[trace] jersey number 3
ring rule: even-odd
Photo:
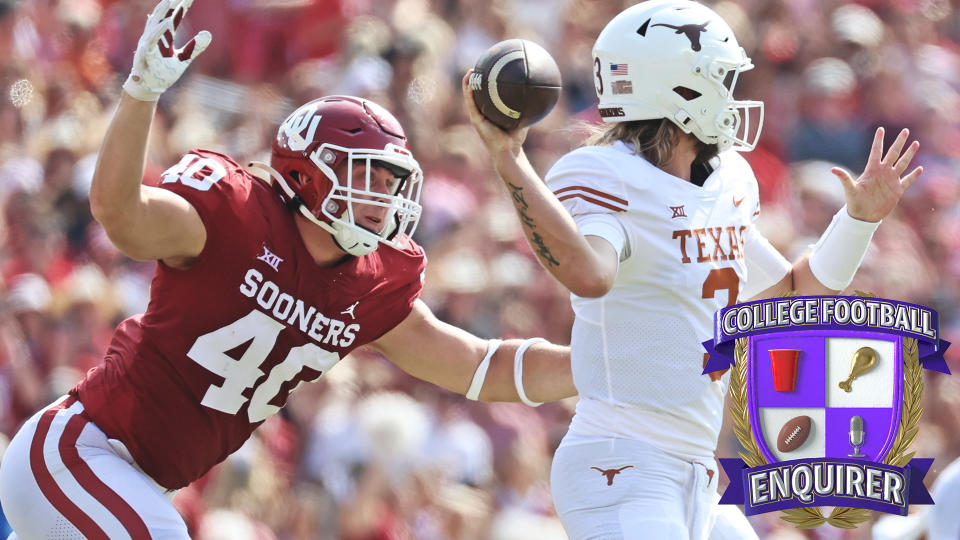
[[[715,298],[716,291],[723,290],[728,290],[728,299],[727,306],[733,305],[737,302],[739,290],[739,278],[735,270],[730,267],[712,269],[709,273],[703,284],[702,293],[702,298],[705,299]],[[711,380],[719,380],[729,369],[709,373]],[[709,357],[709,353],[704,353],[703,358],[703,366],[705,367]]]
[[[222,385],[210,385],[201,401],[202,405],[230,414],[236,414],[249,399],[248,416],[250,423],[261,422],[281,408],[270,403],[280,392],[282,385],[290,381],[306,368],[322,373],[328,370],[340,360],[339,356],[310,343],[290,349],[284,360],[272,368],[265,380],[258,384],[250,398],[242,395],[246,389],[254,386],[264,374],[260,367],[274,348],[278,336],[284,325],[259,310],[254,310],[230,324],[201,336],[193,344],[187,356],[211,372],[224,378]],[[249,345],[238,360],[225,353],[249,341]]]

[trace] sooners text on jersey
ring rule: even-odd
[[[124,321],[117,329],[103,364],[94,369],[70,392],[83,402],[87,415],[111,438],[122,440],[143,470],[166,489],[177,489],[190,483],[241,446],[261,421],[284,406],[290,391],[303,382],[313,381],[353,349],[377,339],[404,319],[422,290],[421,274],[426,263],[421,248],[410,240],[402,251],[382,245],[374,253],[327,268],[318,267],[305,248],[291,213],[273,190],[224,155],[196,149],[163,175],[161,186],[182,196],[197,209],[208,234],[203,251],[189,269],[179,270],[158,263],[147,312]]]

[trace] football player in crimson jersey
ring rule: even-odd
[[[279,410],[297,385],[317,379],[353,349],[367,344],[411,374],[473,399],[519,401],[530,404],[574,395],[568,349],[544,343],[539,339],[488,342],[437,320],[420,300],[425,254],[409,237],[418,219],[421,172],[408,147],[404,131],[392,115],[369,100],[340,96],[321,98],[301,106],[280,126],[269,165],[258,164],[259,179],[225,155],[196,149],[163,174],[160,187],[141,186],[148,135],[157,99],[211,41],[204,31],[176,50],[173,35],[191,0],[163,0],[149,16],[121,100],[101,150],[90,194],[92,212],[121,251],[138,260],[159,260],[147,312],[125,321],[117,328],[104,361],[63,398],[28,420],[10,443],[0,469],[0,499],[18,538],[187,538],[187,528],[166,495],[194,481],[242,445],[267,416]]]
[[[757,183],[749,164],[736,152],[753,149],[761,126],[751,133],[751,114],[762,124],[763,104],[733,99],[738,74],[753,67],[728,25],[711,9],[689,0],[654,0],[631,6],[610,21],[595,41],[593,69],[600,115],[607,124],[586,145],[562,157],[541,180],[523,153],[524,129],[506,133],[484,119],[471,98],[468,73],[463,80],[464,103],[510,194],[541,264],[570,291],[575,317],[571,340],[572,370],[580,398],[570,427],[555,456],[551,477],[554,502],[571,539],[621,539],[756,538],[742,514],[733,506],[716,507],[717,470],[714,458],[729,375],[719,372],[702,374],[706,359],[700,343],[711,338],[712,315],[725,305],[795,291],[802,294],[829,294],[847,288],[880,221],[894,209],[903,193],[922,173],[919,167],[906,174],[919,143],[908,144],[905,129],[885,154],[882,129],[877,131],[866,168],[857,180],[839,168],[833,171],[844,187],[846,204],[810,251],[791,263],[773,248],[753,224],[760,210]]]

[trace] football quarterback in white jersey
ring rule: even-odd
[[[865,170],[857,180],[841,169],[832,170],[844,187],[846,202],[815,246],[794,262],[787,261],[764,237],[753,223],[759,213],[758,185],[750,167],[738,153],[754,149],[763,121],[763,103],[733,99],[738,76],[754,67],[728,25],[711,9],[689,0],[654,0],[634,5],[612,19],[597,38],[593,51],[595,85],[605,126],[582,147],[560,158],[542,181],[523,153],[524,129],[506,133],[484,119],[474,104],[464,77],[465,104],[516,207],[528,240],[543,266],[570,291],[575,317],[571,343],[574,380],[581,396],[572,423],[555,456],[550,482],[558,512],[571,539],[680,539],[757,537],[736,507],[717,507],[717,468],[714,458],[729,375],[701,373],[706,360],[701,342],[711,337],[712,314],[728,304],[795,291],[801,294],[831,294],[848,287],[877,226],[921,173],[920,167],[905,173],[920,144],[908,142],[906,129],[884,153],[882,128],[877,131]]]

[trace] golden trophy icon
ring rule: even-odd
[[[853,356],[850,372],[846,380],[839,382],[839,387],[846,392],[852,392],[851,385],[854,380],[860,376],[870,371],[877,364],[877,355],[875,350],[870,347],[865,346],[857,350]]]

